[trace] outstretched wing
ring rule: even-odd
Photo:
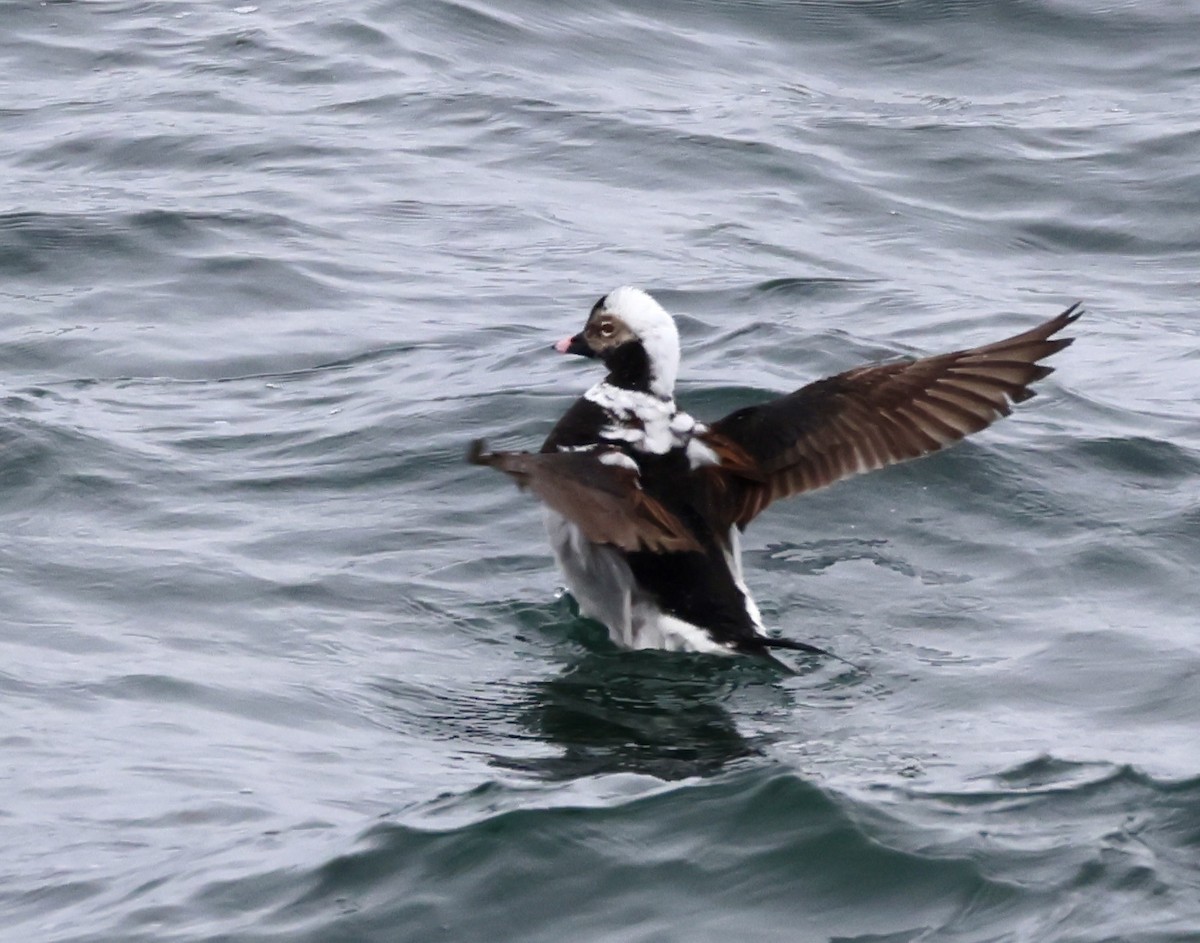
[[[520,487],[529,489],[549,507],[578,526],[589,541],[617,547],[627,552],[646,550],[657,552],[701,551],[701,547],[689,529],[671,512],[641,489],[636,465],[617,450],[580,452],[488,452],[484,440],[475,440],[468,451],[467,461],[496,468],[513,477]]]
[[[1053,337],[1081,315],[1078,302],[1058,316],[1030,330],[997,343],[927,358],[870,364],[813,383],[771,402],[738,410],[713,424],[701,438],[716,453],[720,463],[707,467],[713,511],[720,523],[743,527],[776,499],[820,488],[847,477],[933,452],[989,425],[1009,413],[1012,405],[1035,395],[1028,386],[1053,371],[1039,362],[1072,343],[1073,339]]]

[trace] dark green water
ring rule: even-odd
[[[968,941],[972,943],[1200,940],[1200,404],[1200,66],[1200,12],[1190,4],[974,3],[394,3],[0,2],[0,939],[18,941]],[[771,627],[833,650],[855,664],[799,659],[792,677],[743,662],[617,650],[561,596],[534,502],[461,458],[470,438],[532,448],[595,373],[550,351],[605,291],[625,282],[647,287],[678,317],[685,345],[680,401],[704,419],[869,359],[945,350],[1004,336],[1083,299],[1089,311],[1040,394],[1009,420],[953,451],[774,508],[746,536],[747,578]]]

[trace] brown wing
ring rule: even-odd
[[[771,402],[739,410],[713,424],[702,437],[721,460],[708,471],[714,513],[720,523],[743,527],[776,499],[820,488],[849,476],[934,452],[983,428],[1010,412],[1011,405],[1035,395],[1028,386],[1053,371],[1038,362],[1071,344],[1073,339],[1052,337],[1080,316],[1078,302],[1056,317],[1024,333],[993,344],[927,358],[869,364],[811,384]]]
[[[646,550],[657,552],[701,551],[701,547],[693,535],[675,515],[641,489],[638,474],[633,468],[603,463],[598,452],[487,452],[484,440],[475,440],[468,451],[467,460],[474,464],[487,465],[509,474],[523,488],[528,488],[552,509],[577,525],[591,542],[615,546],[627,552]]]

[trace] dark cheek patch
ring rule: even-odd
[[[592,321],[585,327],[585,333],[590,344],[595,350],[606,350],[618,347],[635,338],[627,326],[618,320],[608,322]],[[601,332],[602,323],[611,323],[614,329],[612,333],[607,336]]]

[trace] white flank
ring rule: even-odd
[[[761,635],[766,635],[762,620],[761,613],[747,586],[744,581],[741,557],[740,537],[738,529],[735,524],[728,532],[728,549],[724,554],[727,564],[734,579],[735,584],[742,594],[745,609],[755,627]]]
[[[717,642],[702,628],[661,611],[655,603],[637,589],[631,570],[620,554],[614,548],[589,542],[577,526],[552,510],[546,509],[543,513],[549,540],[570,591],[578,603],[581,614],[605,625],[613,642],[627,649],[661,649],[670,651],[733,654],[731,647]]]
[[[614,548],[591,543],[575,524],[553,511],[544,508],[544,517],[548,538],[569,590],[576,600],[583,615],[605,624],[616,644],[633,647],[627,639],[632,637],[631,600],[634,587],[633,575],[625,561]]]
[[[647,603],[635,608],[635,622],[637,626],[633,648],[662,650],[680,652],[697,652],[731,655],[735,652],[729,646],[716,642],[707,631],[682,619],[661,612]],[[639,621],[636,617],[639,613],[643,616]]]

